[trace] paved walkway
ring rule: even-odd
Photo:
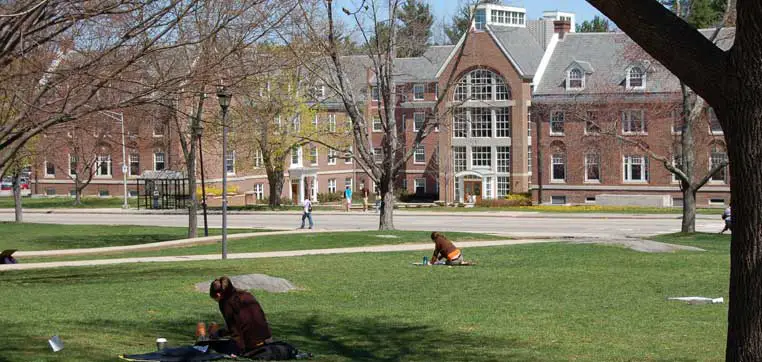
[[[227,259],[245,259],[268,258],[337,254],[360,253],[371,253],[405,251],[425,250],[429,251],[433,248],[431,243],[421,243],[417,244],[385,245],[345,248],[315,249],[301,250],[245,253],[229,254]],[[222,259],[219,254],[172,256],[89,260],[36,263],[5,265],[0,265],[0,271],[17,270],[43,269],[52,268],[106,265],[130,263],[169,262],[179,262],[213,260]],[[465,248],[499,246],[534,243],[553,242],[558,240],[540,239],[522,239],[518,240],[503,240],[458,242],[458,247]],[[260,236],[265,233],[255,233]]]

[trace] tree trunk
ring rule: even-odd
[[[696,189],[691,187],[683,189],[683,198],[682,217],[682,221],[681,232],[686,233],[690,233],[695,232],[696,206]]]
[[[78,180],[78,178],[75,178],[75,199],[74,206],[80,206],[82,205],[81,198],[82,189]]]
[[[267,170],[267,175],[269,186],[269,208],[275,208],[279,206],[281,201],[281,194],[284,182],[283,170],[278,169],[274,170]]]
[[[198,231],[198,207],[196,191],[195,153],[193,155],[188,157],[186,161],[188,177],[188,187],[190,191],[190,201],[188,204],[188,238],[193,238],[197,237]],[[191,147],[194,153],[195,151],[195,147]],[[195,143],[192,140],[191,143]]]
[[[382,202],[380,207],[379,230],[394,230],[393,217],[394,200],[393,185],[393,177],[388,177],[387,179],[380,181],[379,188],[382,198]]]
[[[739,102],[726,111],[724,127],[730,159],[732,214],[733,218],[731,250],[730,257],[731,263],[726,361],[758,361],[762,353],[762,268],[762,182],[762,124],[762,103],[757,90],[747,89],[747,96],[739,96]],[[757,100],[747,100],[754,96]],[[745,103],[740,98],[747,98]]]
[[[13,174],[12,189],[14,199],[15,211],[15,222],[19,223],[23,222],[22,200],[21,195],[21,190],[20,179],[21,175],[18,171]]]

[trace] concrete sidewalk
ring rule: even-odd
[[[52,268],[108,265],[132,263],[171,262],[203,261],[208,260],[218,260],[222,257],[218,254],[208,254],[206,255],[172,256],[158,257],[128,258],[70,261],[39,263],[0,265],[0,271],[19,270],[46,269]],[[227,259],[246,259],[292,257],[312,255],[346,254],[353,253],[374,253],[424,250],[429,251],[433,248],[431,243],[422,243],[418,244],[386,245],[346,248],[314,249],[302,250],[229,254]],[[503,240],[458,242],[458,246],[465,249],[469,248],[499,246],[536,243],[557,242],[557,240],[539,239],[522,239],[520,240]]]
[[[567,213],[532,211],[443,211],[395,210],[393,215],[402,216],[424,216],[428,217],[451,216],[468,217],[535,218],[576,219],[580,218],[591,219],[681,219],[683,215],[675,213],[651,214],[603,213]],[[92,214],[129,215],[133,214],[142,215],[186,215],[188,211],[180,210],[158,210],[107,208],[80,209],[74,208],[55,208],[45,209],[25,208],[23,213],[42,214]],[[301,215],[302,211],[227,211],[232,215]],[[348,215],[357,216],[364,215],[371,216],[379,214],[372,212],[353,211],[348,213],[340,210],[324,210],[316,209],[314,215]],[[696,219],[718,219],[719,215],[711,215],[697,214]],[[15,213],[13,208],[0,208],[0,213]],[[221,215],[221,210],[208,211],[208,215]]]

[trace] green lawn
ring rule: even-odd
[[[104,247],[141,244],[187,238],[187,228],[181,227],[163,227],[120,225],[75,225],[45,224],[0,222],[0,250],[7,249],[16,249],[25,251],[63,249]],[[229,229],[230,233],[265,231],[260,229]],[[210,235],[219,235],[222,229],[210,229]],[[199,228],[200,233],[203,237],[203,228]]]
[[[0,329],[0,360],[25,361],[112,361],[117,354],[153,351],[158,336],[167,337],[171,346],[191,343],[196,321],[221,321],[217,306],[207,295],[194,291],[193,284],[224,275],[263,273],[288,279],[303,289],[283,294],[254,291],[266,311],[275,335],[315,354],[320,361],[572,361],[723,361],[727,305],[692,305],[664,300],[671,296],[694,296],[727,297],[728,263],[727,238],[717,238],[707,252],[641,253],[618,247],[565,243],[465,249],[465,258],[479,262],[475,267],[417,267],[409,265],[427,253],[409,252],[317,256],[273,259],[130,265],[7,272],[0,274],[0,300],[4,328]],[[45,341],[53,334],[61,335],[66,348],[54,355]],[[708,244],[701,234],[693,240],[683,237],[682,243]]]
[[[269,235],[237,240],[228,240],[228,253],[236,253],[274,251],[335,248],[355,247],[373,245],[418,243],[431,243],[430,232],[420,231],[361,231],[355,232],[306,233],[282,235]],[[162,256],[183,255],[215,254],[220,252],[220,245],[217,243],[177,248],[170,248],[161,250],[139,251],[133,251],[126,253],[114,253],[99,255],[90,255],[44,258],[27,258],[24,262],[39,262],[112,258]],[[487,234],[451,232],[453,233],[446,233],[447,237],[454,241],[487,240],[496,240],[511,239],[508,237],[491,235]]]

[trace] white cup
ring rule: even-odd
[[[166,338],[157,338],[156,341],[157,351],[161,351],[166,348],[167,340]]]

